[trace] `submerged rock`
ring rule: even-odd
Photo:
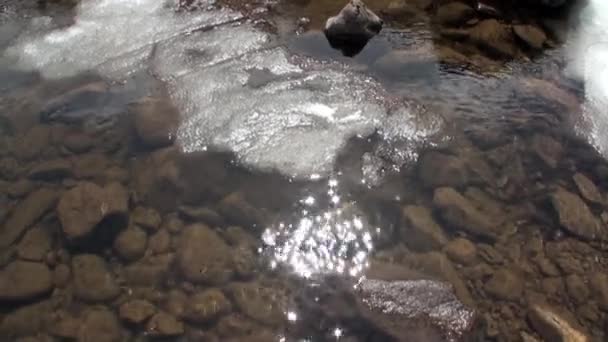
[[[140,140],[147,146],[153,148],[165,147],[171,145],[175,140],[179,117],[178,109],[171,103],[169,99],[145,98],[133,105],[135,129]]]
[[[588,207],[580,197],[561,188],[551,195],[551,202],[558,215],[559,221],[562,227],[574,235],[586,240],[591,240],[606,239],[605,227],[603,227],[601,223],[593,214]]]
[[[416,251],[421,251],[438,250],[449,241],[447,238],[441,227],[436,223],[431,214],[431,211],[425,207],[419,206],[406,206],[403,210],[403,215],[406,225],[402,236],[405,243],[411,248]]]
[[[120,257],[128,261],[136,260],[142,257],[146,251],[147,243],[147,233],[137,226],[133,226],[119,233],[114,242],[114,249]]]
[[[52,243],[51,237],[48,231],[41,227],[37,227],[28,231],[21,240],[17,248],[18,257],[24,260],[35,261],[42,261],[50,250]]]
[[[116,315],[111,311],[102,307],[96,307],[85,312],[83,320],[78,333],[78,342],[118,342],[123,341],[123,333]]]
[[[528,317],[533,327],[537,332],[545,341],[568,342],[585,342],[589,341],[588,337],[582,332],[573,326],[573,324],[569,322],[558,314],[552,309],[544,305],[532,305],[528,314]]]
[[[150,335],[160,337],[171,337],[178,336],[184,333],[184,327],[183,323],[179,321],[173,316],[165,312],[159,312],[152,317],[148,322],[146,326],[146,330]]]
[[[72,165],[68,160],[64,159],[57,159],[40,163],[35,166],[30,170],[29,174],[29,178],[34,180],[53,181],[60,180],[64,178],[69,177],[72,173]]]
[[[130,323],[136,324],[140,324],[144,322],[149,318],[153,316],[156,312],[156,307],[151,303],[145,300],[135,299],[136,300],[131,300],[121,305],[119,309],[119,317],[123,320]]]
[[[22,235],[24,231],[34,223],[55,205],[58,196],[56,192],[52,190],[43,188],[32,193],[22,201],[13,209],[12,213],[5,222],[0,233],[0,248],[5,248],[14,243]]]
[[[85,301],[92,302],[101,302],[113,299],[120,294],[120,289],[116,281],[110,272],[104,260],[98,256],[90,254],[76,255],[72,260],[72,266],[74,293],[77,297]]]
[[[581,173],[577,173],[572,177],[581,195],[587,200],[593,203],[602,204],[605,202],[600,192],[594,183],[587,177]]]
[[[232,307],[230,302],[219,289],[208,289],[209,290],[196,294],[188,300],[185,308],[184,317],[189,320],[198,323],[206,323],[230,312]]]
[[[49,301],[44,301],[42,302],[21,307],[4,315],[0,324],[0,335],[4,341],[15,341],[17,336],[26,336],[36,334],[44,330],[48,320],[51,306]]]
[[[28,300],[44,294],[50,292],[53,287],[52,273],[45,264],[32,262],[20,261],[15,261],[6,266],[0,273],[0,301],[17,301]]]
[[[217,233],[206,226],[201,224],[196,224],[185,228],[179,239],[177,251],[177,264],[181,272],[186,279],[193,282],[198,283],[221,284],[227,282],[233,275],[231,250],[221,237]]]
[[[448,243],[445,247],[445,252],[448,257],[453,261],[464,265],[468,265],[472,264],[475,260],[477,255],[477,250],[474,244],[470,241],[466,239],[462,238],[456,238]]]
[[[135,208],[131,214],[131,218],[134,223],[146,229],[151,230],[157,230],[160,226],[161,222],[161,218],[159,213],[155,210],[151,208],[140,207]]]
[[[547,36],[544,31],[537,27],[532,25],[516,25],[513,27],[513,31],[519,39],[520,39],[524,42],[530,47],[538,50],[542,49],[544,45],[547,40]]]
[[[521,278],[515,273],[506,269],[501,269],[493,274],[492,276],[485,285],[485,291],[492,296],[500,300],[507,300],[516,301],[520,299],[524,288],[524,284]]]
[[[439,152],[431,151],[421,156],[418,166],[418,175],[426,186],[432,188],[443,186],[447,186],[458,187],[466,185],[470,179],[468,170],[464,161],[459,158]]]
[[[351,0],[340,12],[339,14],[328,19],[324,28],[324,32],[333,48],[334,47],[340,50],[347,56],[352,56],[358,53],[367,43],[370,39],[380,32],[384,23],[378,16],[374,13],[360,0]]]
[[[510,26],[502,23],[495,19],[487,19],[481,21],[474,27],[470,30],[470,39],[481,48],[486,50],[491,53],[501,57],[512,58],[517,55],[517,49],[515,45],[514,36],[513,32]]]
[[[467,5],[461,2],[451,2],[441,6],[437,10],[436,17],[438,22],[445,25],[453,25],[457,26],[465,23],[472,18],[475,14],[474,9]]]
[[[468,308],[457,299],[450,285],[446,283],[428,280],[390,281],[386,281],[371,279],[364,279],[357,285],[356,290],[358,306],[363,316],[387,333],[393,338],[399,341],[443,340],[454,341],[470,336],[474,328],[476,317],[475,311]],[[419,333],[422,326],[424,333]]]
[[[240,312],[254,320],[267,325],[278,326],[286,320],[285,314],[287,307],[287,298],[283,290],[255,282],[249,282],[247,283],[231,283],[228,289],[230,295]]]
[[[95,184],[87,182],[83,182],[65,193],[60,200],[57,209],[59,218],[61,222],[63,230],[67,238],[71,239],[83,237],[91,233],[96,226],[105,219],[111,216],[115,216],[122,217],[126,216],[128,208],[128,196],[126,191],[119,183],[113,183],[103,188]]]

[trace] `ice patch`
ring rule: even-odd
[[[5,53],[16,60],[18,68],[40,70],[45,77],[54,78],[70,76],[86,70],[94,70],[109,78],[121,80],[130,74],[145,68],[168,83],[172,98],[180,109],[183,120],[176,138],[185,151],[205,150],[209,145],[234,151],[242,163],[258,168],[277,170],[289,176],[304,177],[327,175],[333,170],[334,159],[347,140],[354,135],[367,136],[387,122],[388,114],[372,91],[380,86],[366,76],[332,64],[307,65],[295,63],[283,47],[274,45],[272,36],[241,20],[241,14],[227,10],[196,11],[187,13],[177,13],[165,2],[157,0],[83,0],[78,8],[74,26],[43,33],[39,31],[21,35]],[[385,129],[388,135],[410,134],[413,128],[408,120],[401,120],[409,113],[404,108],[397,121],[391,122],[391,129]],[[424,139],[423,135],[412,134],[411,140]]]

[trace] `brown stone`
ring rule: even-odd
[[[402,237],[403,241],[412,249],[416,251],[423,252],[433,250],[438,250],[447,243],[448,239],[440,226],[434,220],[429,209],[421,206],[406,206],[402,211],[404,220],[406,225],[403,230]]]
[[[78,334],[78,342],[121,342],[123,339],[123,333],[120,325],[114,313],[103,307],[96,307],[85,312]]]
[[[136,260],[142,257],[146,251],[147,243],[147,233],[137,226],[132,226],[119,233],[114,242],[113,247],[119,256],[128,261]]]
[[[72,165],[68,160],[64,159],[57,159],[53,160],[47,161],[37,164],[30,170],[28,177],[33,180],[52,181],[56,181],[68,177],[72,175]]]
[[[171,237],[169,233],[166,229],[160,229],[150,237],[148,244],[149,249],[152,254],[161,254],[165,253],[169,251],[171,246]]]
[[[175,139],[179,120],[179,112],[169,99],[165,99],[151,98],[147,97],[133,105],[132,109],[134,116],[134,122],[136,131],[139,138],[144,144],[152,148],[157,148],[171,145]]]
[[[495,19],[487,19],[481,21],[471,29],[470,39],[480,47],[492,53],[503,57],[512,58],[517,55],[517,49],[515,45],[513,32],[510,26],[502,23]]]
[[[463,3],[459,2],[451,2],[441,6],[437,10],[436,17],[439,23],[446,25],[453,25],[455,26],[462,25],[465,23],[475,15],[474,9],[467,5]]]
[[[418,166],[418,175],[426,187],[433,188],[444,186],[458,187],[466,185],[469,181],[469,174],[465,162],[457,157],[445,154],[440,152],[431,151],[421,156]]]
[[[119,317],[123,320],[135,324],[140,324],[144,322],[151,317],[156,313],[156,309],[154,305],[148,301],[139,299],[134,299],[136,300],[131,300],[121,305],[119,309]]]
[[[74,153],[84,153],[88,151],[92,148],[94,144],[94,140],[86,134],[78,133],[74,133],[72,134],[68,134],[65,138],[63,142],[64,146],[70,151]]]
[[[566,289],[570,297],[576,304],[581,304],[585,302],[589,296],[589,290],[587,286],[581,277],[575,274],[566,277]]]
[[[261,323],[272,326],[278,326],[285,321],[285,313],[287,309],[287,297],[282,289],[271,287],[255,282],[249,282],[247,283],[233,283],[229,285],[228,291],[236,307],[245,315]]]
[[[38,296],[42,295],[51,291],[53,287],[52,275],[50,270],[45,264],[32,262],[20,261],[14,261],[4,268],[0,273],[0,301],[19,301],[32,299]]]
[[[532,326],[535,330],[545,341],[568,342],[587,342],[588,338],[586,335],[571,323],[556,313],[556,311],[545,305],[532,305],[529,311],[528,316]]]
[[[466,239],[462,238],[458,238],[449,242],[445,247],[445,251],[448,257],[455,262],[465,265],[470,265],[476,260],[477,252],[475,245],[470,241]]]
[[[230,302],[219,289],[209,289],[197,294],[188,299],[185,309],[184,317],[189,320],[198,323],[206,323],[230,312],[232,307]]]
[[[587,177],[581,173],[577,173],[572,177],[579,191],[583,198],[591,202],[600,204],[605,203],[600,192],[594,183]]]
[[[101,302],[113,299],[120,294],[120,289],[112,274],[110,273],[104,260],[98,256],[90,254],[81,254],[72,258],[72,266],[74,293],[77,297],[85,301],[92,302]]]
[[[608,274],[604,273],[597,272],[590,275],[589,287],[592,291],[592,295],[597,301],[601,309],[608,312]]]
[[[184,333],[184,327],[183,323],[179,321],[173,316],[165,312],[161,311],[154,315],[148,322],[146,326],[146,330],[150,335],[160,337],[173,337],[181,335]]]
[[[17,248],[18,257],[24,260],[35,261],[42,261],[50,250],[52,243],[51,237],[49,233],[46,229],[39,227],[35,227],[26,233],[20,242]]]
[[[497,299],[504,300],[516,301],[521,298],[523,291],[523,282],[521,278],[512,271],[505,269],[500,269],[499,271],[495,272],[488,282],[484,286],[486,292]]]
[[[151,208],[140,207],[136,207],[131,214],[131,218],[134,223],[146,229],[154,231],[160,227],[161,222],[161,218],[159,213],[155,210]]]
[[[562,188],[560,188],[551,195],[551,202],[557,213],[559,221],[562,227],[577,237],[587,240],[600,240],[606,237],[605,229],[597,218],[593,214],[588,207],[579,196],[569,192]]]
[[[533,25],[515,25],[513,28],[515,35],[520,39],[528,46],[534,49],[541,50],[547,40],[547,36],[543,30]]]

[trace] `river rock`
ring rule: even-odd
[[[78,334],[78,342],[122,342],[124,337],[118,320],[115,314],[111,311],[102,307],[96,307],[85,312]]]
[[[150,251],[153,255],[166,253],[170,250],[171,246],[171,236],[166,229],[160,229],[154,234],[150,238],[148,242],[148,247]]]
[[[589,284],[593,296],[597,301],[601,309],[608,312],[608,274],[599,272],[597,272],[590,275],[590,279]]]
[[[94,144],[94,140],[88,135],[83,133],[73,133],[65,136],[63,143],[64,145],[70,152],[78,154],[88,152],[92,148]]]
[[[20,242],[17,248],[17,254],[21,259],[31,261],[42,261],[50,250],[52,243],[51,237],[49,233],[46,229],[39,227],[35,227],[26,233]]]
[[[196,294],[189,299],[186,305],[184,315],[185,318],[193,322],[200,323],[206,323],[230,312],[232,307],[230,302],[219,289],[209,289]]]
[[[129,285],[134,286],[154,287],[160,285],[166,277],[169,271],[169,269],[175,259],[173,254],[159,254],[161,255],[147,256],[125,267],[125,277]]]
[[[465,162],[460,158],[439,152],[433,151],[426,153],[420,158],[418,170],[418,175],[425,185],[430,188],[434,188],[443,186],[460,187],[466,185],[469,181],[469,174]]]
[[[536,134],[532,137],[531,144],[531,148],[541,160],[551,168],[556,168],[560,160],[563,153],[563,148],[561,144],[550,136],[538,134]]]
[[[241,282],[229,284],[228,291],[234,303],[241,313],[260,323],[272,326],[277,326],[284,322],[285,318],[285,313],[287,309],[287,298],[285,294],[281,289],[255,282]]]
[[[475,311],[468,308],[457,299],[451,286],[447,283],[429,280],[387,281],[372,279],[364,279],[356,286],[357,303],[362,315],[396,340],[406,342],[423,341],[456,341],[468,338],[473,330],[476,319]]]
[[[470,39],[481,48],[486,50],[491,53],[501,57],[512,58],[516,56],[517,50],[515,45],[513,32],[510,26],[502,23],[495,19],[487,19],[481,21],[470,30]]]
[[[132,106],[132,110],[134,115],[134,123],[137,135],[141,141],[147,146],[153,148],[165,147],[171,145],[175,140],[179,119],[179,112],[169,99],[154,98],[146,97]]]
[[[445,252],[448,257],[453,261],[460,264],[466,265],[470,265],[476,260],[477,252],[475,245],[470,241],[466,239],[462,238],[457,238],[446,244],[445,248]]]
[[[126,191],[119,183],[112,183],[103,188],[93,183],[86,182],[82,182],[65,193],[61,198],[57,207],[58,215],[67,238],[71,239],[83,237],[91,233],[96,226],[105,219],[111,216],[114,217],[118,216],[123,217],[127,215],[128,205],[128,196]]]
[[[136,260],[142,257],[146,251],[147,243],[147,233],[137,226],[131,226],[118,234],[114,242],[113,247],[119,256],[128,261]]]
[[[184,333],[184,325],[173,316],[165,312],[161,311],[153,316],[148,322],[146,326],[146,330],[150,335],[158,337],[173,337],[181,335]]]
[[[53,281],[56,287],[62,288],[66,286],[68,283],[71,277],[71,271],[70,267],[64,264],[59,264],[54,268],[53,273]]]
[[[406,224],[402,236],[403,241],[412,249],[416,251],[423,252],[431,250],[439,250],[448,242],[447,238],[441,227],[436,223],[431,214],[431,211],[425,207],[419,206],[406,206],[402,212]]]
[[[108,269],[104,260],[98,256],[90,254],[83,254],[72,257],[72,266],[74,293],[77,297],[85,301],[92,302],[103,302],[117,297],[120,293],[120,289],[115,279]]]
[[[15,154],[19,160],[30,160],[34,159],[40,155],[42,151],[50,145],[51,131],[49,126],[45,125],[37,125],[29,129],[25,135],[21,136],[15,145]]]
[[[16,309],[3,315],[0,325],[0,336],[2,336],[2,340],[9,341],[14,341],[16,337],[36,334],[42,331],[50,320],[50,314],[51,306],[49,301],[44,301],[35,304],[23,306]]]
[[[79,330],[82,325],[82,321],[78,318],[69,313],[60,310],[54,313],[52,318],[52,322],[49,328],[49,333],[54,336],[63,339],[75,340],[78,338],[78,334]]]
[[[516,301],[521,298],[523,291],[523,281],[517,274],[507,269],[500,269],[494,273],[490,279],[485,284],[484,288],[487,293],[497,299],[504,300]]]
[[[231,250],[221,237],[217,233],[206,226],[201,224],[196,224],[185,228],[179,238],[177,252],[177,256],[178,268],[186,279],[193,282],[198,283],[221,284],[227,282],[233,275]]]
[[[129,323],[136,324],[140,324],[144,322],[149,318],[153,316],[156,312],[156,307],[151,303],[146,300],[137,299],[131,300],[121,305],[119,309],[119,317],[123,320]]]
[[[178,165],[178,161],[180,153],[177,148],[171,147],[154,151],[149,156],[137,159],[134,165],[132,175],[133,185],[135,189],[136,198],[140,201],[148,203],[153,200],[158,200],[160,207],[170,207],[170,205],[175,205],[175,198],[166,194],[178,194],[180,189],[181,181],[181,173]]]
[[[134,223],[146,229],[154,231],[160,227],[161,221],[161,217],[159,213],[155,210],[151,208],[140,207],[135,208],[131,214],[131,218]]]
[[[6,189],[6,194],[10,197],[14,199],[21,198],[33,191],[36,187],[35,183],[29,180],[25,179],[21,179],[10,183]]]
[[[259,325],[247,318],[239,314],[235,313],[220,318],[217,324],[217,329],[218,335],[222,338],[226,339],[232,337],[240,337],[245,339],[254,334],[254,332],[259,331],[262,329]]]
[[[49,292],[53,289],[52,273],[45,264],[41,263],[22,261],[14,261],[4,268],[0,273],[0,301],[17,301],[28,300]]]
[[[606,238],[606,233],[604,228],[600,222],[593,214],[588,207],[580,197],[562,188],[560,188],[551,195],[551,202],[558,215],[559,222],[563,228],[577,237],[587,240],[596,240]]]
[[[588,337],[573,324],[557,314],[555,310],[545,305],[533,304],[530,308],[528,314],[528,318],[533,328],[545,341],[574,342],[585,342],[589,341]]]
[[[435,189],[433,202],[440,210],[440,212],[445,221],[458,228],[472,234],[493,240],[497,238],[498,233],[497,228],[497,223],[480,211],[467,199],[458,192],[452,188],[444,188]]]
[[[28,177],[33,180],[52,181],[56,181],[68,177],[72,175],[72,165],[68,160],[64,159],[57,159],[53,160],[47,161],[37,164],[30,170]]]
[[[338,15],[329,18],[325,25],[324,32],[331,45],[343,50],[345,55],[351,55],[351,56],[362,49],[369,40],[381,31],[384,22],[360,0],[351,0],[345,6]],[[348,53],[353,50],[354,53]]]
[[[0,248],[6,248],[20,238],[24,231],[33,224],[49,210],[54,206],[57,200],[57,193],[49,189],[43,188],[31,193],[14,208],[11,215],[6,220],[0,232]]]
[[[452,2],[442,5],[437,9],[436,18],[438,22],[444,25],[452,25],[457,26],[462,25],[472,18],[475,14],[474,9],[467,5],[461,2]]]
[[[264,222],[264,217],[262,212],[249,203],[243,194],[239,192],[235,192],[228,195],[221,200],[218,206],[218,211],[231,223],[246,227],[256,226]]]
[[[577,304],[583,304],[587,299],[589,295],[589,290],[583,279],[579,275],[574,274],[567,276],[565,280],[566,285],[566,289],[571,299]]]
[[[579,191],[583,198],[593,203],[601,204],[605,202],[604,201],[600,192],[594,183],[587,177],[581,173],[576,173],[573,177],[573,181],[574,181]]]
[[[533,25],[516,25],[513,27],[513,31],[517,37],[523,41],[526,45],[534,49],[541,50],[547,40],[547,36],[543,30]]]

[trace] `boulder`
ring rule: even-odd
[[[219,289],[208,289],[189,298],[185,308],[184,317],[189,320],[196,323],[207,323],[223,315],[227,314],[231,311],[232,307],[230,302]]]
[[[120,217],[124,219],[126,217],[128,208],[128,196],[126,191],[119,183],[112,183],[103,188],[93,183],[86,182],[82,182],[65,193],[61,198],[57,207],[58,216],[62,225],[63,231],[68,239],[81,238],[91,233],[97,225],[107,218],[112,217]]]
[[[469,20],[474,17],[475,13],[474,9],[464,3],[460,2],[451,2],[446,4],[442,5],[437,9],[436,18],[439,23],[445,25],[450,25],[459,26],[465,24]]]
[[[588,177],[581,173],[576,173],[573,177],[573,181],[574,181],[579,191],[583,198],[590,202],[598,204],[602,204],[605,202],[600,192],[594,183]]]
[[[569,342],[585,342],[589,341],[588,337],[572,323],[561,316],[552,308],[546,305],[532,304],[528,313],[528,318],[535,331],[541,336],[544,341]]]
[[[456,341],[468,339],[475,328],[476,312],[461,303],[454,294],[451,286],[447,283],[429,280],[413,280],[387,281],[372,279],[364,279],[356,285],[355,293],[358,307],[363,316],[395,340],[406,342],[423,341]]]
[[[179,321],[173,316],[165,312],[161,311],[154,315],[147,323],[146,328],[147,333],[153,336],[160,337],[173,337],[181,335],[184,333],[184,327],[183,323]]]
[[[217,233],[206,226],[201,224],[196,224],[185,228],[179,238],[177,252],[177,264],[180,271],[187,280],[197,283],[222,284],[229,280],[233,275],[231,250],[221,237]]]
[[[142,257],[146,251],[147,243],[147,233],[137,226],[132,226],[119,233],[114,242],[113,247],[119,256],[128,261],[136,260]]]
[[[146,97],[132,106],[132,110],[134,115],[134,122],[136,133],[142,143],[151,148],[157,148],[171,145],[174,141],[176,136],[179,120],[179,112],[169,99],[152,98]]]
[[[456,227],[474,235],[494,240],[498,235],[498,224],[493,219],[477,209],[472,203],[458,192],[452,188],[444,188],[435,189],[433,202],[439,209],[441,214],[445,221]]]
[[[324,32],[330,43],[334,47],[341,50],[344,54],[352,56],[360,51],[370,39],[380,32],[384,23],[378,16],[374,13],[360,0],[351,0],[340,12],[338,15],[329,18],[325,25]]]
[[[517,37],[523,41],[528,47],[539,50],[543,48],[544,45],[547,40],[547,36],[543,30],[536,26],[532,25],[516,25],[513,27],[513,31]]]
[[[136,324],[140,324],[145,322],[149,318],[153,316],[157,311],[155,306],[151,303],[146,300],[137,299],[131,300],[121,305],[119,309],[119,317],[123,320],[129,323]]]
[[[431,214],[431,211],[425,207],[419,206],[406,206],[402,211],[405,225],[402,236],[403,241],[413,250],[423,252],[431,250],[439,250],[448,242],[447,238],[441,227],[436,223]]]
[[[116,298],[120,293],[120,289],[115,279],[108,269],[105,261],[98,256],[90,254],[81,254],[72,258],[73,283],[75,296],[82,300],[89,302],[104,302]]]
[[[111,311],[103,307],[96,307],[86,311],[83,316],[83,320],[78,332],[78,342],[119,342],[123,341],[124,336],[119,322],[115,314]]]
[[[551,202],[558,216],[559,221],[562,227],[572,234],[584,240],[600,240],[606,238],[606,232],[600,221],[595,217],[588,207],[580,197],[562,188],[560,188],[551,195]]]
[[[42,263],[19,261],[14,261],[4,268],[0,273],[0,301],[18,301],[29,300],[50,292],[53,288],[53,283],[52,274],[48,267]]]
[[[11,215],[7,218],[0,232],[0,248],[5,248],[9,246],[19,239],[26,229],[37,221],[50,209],[55,205],[58,196],[56,192],[49,189],[43,188],[31,193],[14,208]]]
[[[35,227],[27,232],[19,243],[17,250],[17,254],[20,259],[31,261],[42,261],[50,250],[52,243],[51,237],[48,231],[41,227]]]

